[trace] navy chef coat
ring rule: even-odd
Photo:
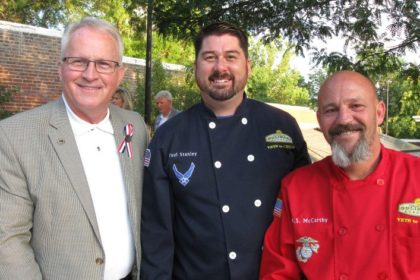
[[[201,279],[212,280],[235,279],[258,279],[259,268],[264,232],[272,221],[274,205],[279,189],[281,179],[292,170],[310,162],[305,143],[295,119],[285,112],[260,102],[245,98],[233,116],[219,118],[202,103],[198,104],[169,120],[157,130],[146,153],[141,228],[142,250],[141,278],[145,280],[154,279]]]

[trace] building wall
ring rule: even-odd
[[[3,109],[13,112],[18,112],[30,109],[55,99],[59,97],[61,93],[61,87],[58,74],[57,65],[60,55],[60,49],[61,31],[48,29],[2,21],[0,21],[0,95],[7,91],[11,91],[14,93],[11,101],[1,105]],[[138,80],[144,78],[145,60],[128,57],[123,57],[124,64],[127,69],[125,77],[122,83],[127,90],[132,93],[136,92]],[[183,66],[170,64],[165,64],[164,67],[169,71],[183,71]]]

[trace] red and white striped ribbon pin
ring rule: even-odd
[[[125,150],[127,150],[128,155],[131,160],[132,156],[132,145],[131,140],[133,135],[134,129],[133,125],[130,123],[124,127],[124,131],[125,137],[121,142],[118,147],[118,152],[120,153],[124,153]]]

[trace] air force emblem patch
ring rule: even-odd
[[[193,163],[191,163],[189,168],[184,174],[180,172],[179,172],[175,164],[173,164],[173,170],[175,175],[178,179],[181,185],[185,186],[184,187],[188,184],[193,173],[195,168],[195,164]]]

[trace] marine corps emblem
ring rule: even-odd
[[[319,246],[318,241],[310,237],[304,236],[300,238],[295,242],[303,243],[302,244],[302,245],[296,248],[296,256],[298,260],[299,261],[305,263],[311,258],[314,252],[318,253]]]

